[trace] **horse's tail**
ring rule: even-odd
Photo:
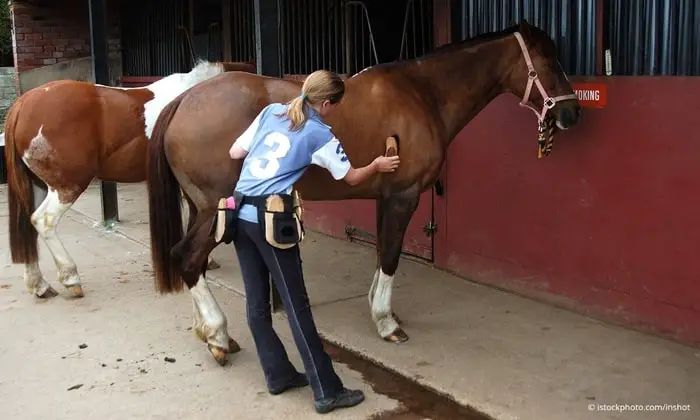
[[[5,147],[4,151],[7,170],[9,216],[9,238],[12,262],[28,264],[35,263],[38,259],[37,232],[31,222],[31,215],[34,210],[34,197],[29,173],[29,169],[19,154],[15,142],[15,131],[22,103],[21,97],[10,108],[6,119],[4,136],[5,140]]]
[[[168,162],[165,152],[164,137],[169,125],[185,94],[181,94],[168,104],[162,111],[156,121],[148,148],[148,169],[147,179],[150,215],[151,255],[154,269],[156,290],[161,293],[180,292],[183,288],[183,283],[177,261],[171,257],[171,250],[183,237],[180,186]]]

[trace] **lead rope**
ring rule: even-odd
[[[538,158],[550,155],[553,148],[554,136],[554,122],[552,118],[547,116],[548,111],[554,107],[558,101],[570,99],[578,99],[575,94],[562,95],[555,97],[550,97],[547,93],[542,84],[535,69],[523,38],[519,32],[514,33],[523,54],[528,71],[528,79],[527,86],[519,105],[531,109],[537,117],[538,121]],[[528,103],[533,84],[537,87],[544,101],[541,113],[535,108]]]

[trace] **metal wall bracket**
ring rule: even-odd
[[[426,236],[430,237],[434,235],[434,233],[438,231],[437,230],[438,226],[433,221],[429,221],[423,225],[423,232],[424,232]]]

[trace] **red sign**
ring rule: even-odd
[[[587,83],[573,83],[572,87],[579,100],[582,107],[587,108],[604,108],[607,102],[607,85],[603,83]]]

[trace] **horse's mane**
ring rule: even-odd
[[[467,46],[497,39],[513,34],[520,29],[520,25],[513,25],[511,26],[499,31],[488,32],[479,34],[462,40],[452,42],[438,47],[429,52],[411,60],[404,60],[406,61],[419,60],[436,55],[440,55],[462,49]]]
[[[520,26],[516,24],[501,30],[497,31],[483,33],[461,40],[449,43],[436,48],[420,56],[411,59],[391,61],[377,64],[370,68],[374,68],[401,67],[421,60],[457,51],[471,45],[493,40],[499,39],[512,34],[520,30]]]

